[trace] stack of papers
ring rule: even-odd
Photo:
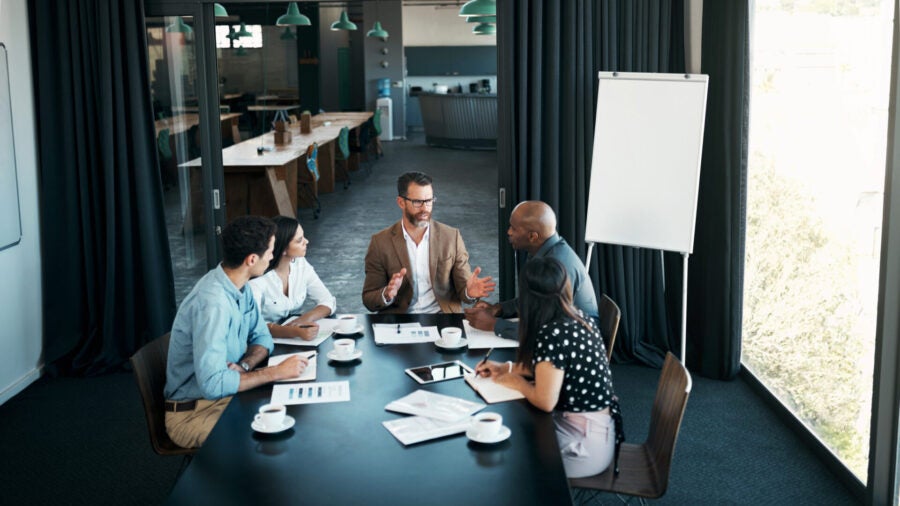
[[[273,338],[274,343],[297,346],[316,347],[333,334],[338,323],[338,319],[320,319],[315,323],[319,324],[319,331],[317,336],[313,339],[308,341],[300,338]],[[299,317],[295,317],[284,322],[283,325],[286,325]]]
[[[407,445],[464,432],[469,428],[471,415],[485,408],[484,404],[422,390],[418,390],[388,404],[386,410],[409,414],[417,415],[383,422],[383,424],[402,444]]]
[[[429,342],[433,342],[441,338],[437,326],[422,327],[419,323],[407,323],[403,324],[372,324],[375,344],[405,344]]]
[[[477,329],[471,326],[467,320],[463,320],[464,327],[469,349],[512,348],[517,348],[519,344],[517,340],[503,338],[498,336],[492,331],[485,331]]]

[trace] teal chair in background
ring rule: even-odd
[[[298,207],[303,208],[309,207],[313,209],[313,218],[317,219],[321,211],[321,205],[318,196],[317,186],[319,178],[319,174],[317,162],[318,147],[318,143],[314,143],[308,147],[306,155],[306,171],[298,171],[298,177],[297,181],[298,189]]]
[[[372,131],[372,140],[370,147],[373,149],[375,158],[377,159],[383,156],[383,152],[380,137],[382,132],[381,127],[381,109],[376,108],[371,119],[370,127]]]
[[[349,127],[343,127],[340,131],[337,139],[337,143],[334,156],[335,160],[336,180],[342,181],[344,189],[347,189],[351,183],[349,172],[349,160],[351,152],[349,142]]]
[[[171,188],[177,184],[177,166],[175,158],[172,151],[170,130],[167,127],[159,131],[157,138],[157,148],[159,156],[159,164],[160,174],[164,189]]]

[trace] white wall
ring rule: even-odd
[[[408,6],[404,5],[402,13],[403,19],[403,46],[463,46],[496,45],[496,35],[473,35],[472,30],[476,24],[466,22],[466,18],[459,17],[459,6]]]
[[[22,237],[19,244],[0,252],[0,278],[2,282],[0,293],[0,405],[39,377],[42,360],[42,315],[38,197],[34,107],[28,26],[27,0],[0,0],[0,40],[7,48],[10,72],[10,85],[22,229]]]

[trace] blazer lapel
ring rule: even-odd
[[[392,243],[397,257],[400,261],[402,268],[406,268],[407,272],[405,277],[407,282],[411,285],[413,280],[412,274],[412,270],[409,257],[405,239],[403,233],[402,226],[402,222],[398,222],[392,230]]]

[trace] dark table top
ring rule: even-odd
[[[258,408],[269,401],[272,387],[264,386],[235,396],[205,443],[175,485],[168,502],[172,504],[329,504],[402,505],[479,504],[554,505],[571,503],[551,416],[538,410],[523,400],[488,405],[483,411],[499,412],[512,435],[508,440],[492,446],[470,442],[463,433],[404,447],[381,423],[404,415],[385,411],[383,406],[420,388],[473,401],[484,402],[461,378],[422,386],[403,373],[405,368],[458,359],[474,367],[487,350],[446,352],[429,343],[375,346],[370,324],[419,321],[424,325],[461,326],[461,315],[365,315],[360,318],[366,334],[357,336],[357,348],[363,351],[361,360],[345,364],[328,361],[325,355],[333,347],[331,338],[319,346],[316,382],[349,380],[351,402],[287,406],[287,413],[296,419],[296,426],[280,434],[258,434],[249,427]],[[514,359],[515,349],[496,349],[491,358],[501,361]],[[273,354],[291,353],[309,348],[278,345]]]

